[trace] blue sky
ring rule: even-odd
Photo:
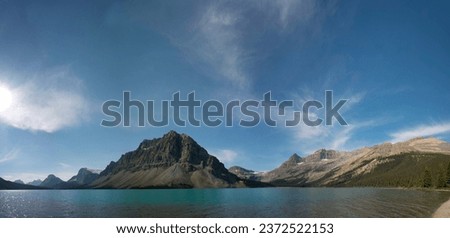
[[[448,141],[450,137],[450,93],[450,18],[448,1],[177,1],[0,1],[0,86],[9,90],[12,96],[12,105],[0,113],[0,177],[13,180],[20,178],[27,181],[53,173],[67,180],[81,167],[102,169],[111,161],[119,159],[120,155],[136,148],[142,139],[159,137],[171,129],[190,135],[227,166],[238,165],[257,170],[269,170],[277,166],[295,152],[303,156],[321,148],[348,150],[388,141],[397,142],[420,136],[434,136]],[[275,100],[295,100],[299,105],[309,99],[324,101],[324,90],[333,90],[336,99],[350,99],[340,112],[350,125],[308,127],[303,125],[291,128],[260,125],[252,128],[232,127],[179,127],[172,125],[163,128],[145,127],[100,127],[100,121],[106,118],[101,112],[101,104],[110,99],[121,100],[123,91],[130,91],[134,100],[169,100],[174,92],[180,91],[183,99],[192,90],[200,100],[216,99],[225,102],[234,99],[260,99],[269,90]]]

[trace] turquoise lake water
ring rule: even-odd
[[[0,217],[168,217],[296,217],[300,218],[315,217],[430,217],[439,206],[450,198],[450,192],[397,189],[363,188],[257,188],[253,189],[180,189],[126,190],[34,190],[0,191]]]

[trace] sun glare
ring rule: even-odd
[[[11,106],[12,102],[12,94],[10,90],[5,87],[1,86],[0,87],[0,112],[2,112],[6,110]]]

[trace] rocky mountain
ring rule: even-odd
[[[77,174],[67,181],[67,183],[81,185],[88,185],[90,184],[98,178],[101,171],[89,169],[87,168],[81,168],[78,172]]]
[[[432,176],[433,184],[439,186],[440,181],[445,180],[447,166],[450,162],[450,144],[446,142],[433,138],[416,138],[405,142],[393,143],[385,143],[348,152],[321,149],[306,157],[302,158],[296,154],[292,155],[289,159],[277,168],[271,171],[254,176],[252,179],[271,184],[274,186],[414,186],[416,187],[421,185],[426,169]],[[244,176],[239,173],[235,173],[239,176]]]
[[[27,183],[27,185],[38,186],[40,186],[42,182],[42,180],[38,179],[36,180],[35,180],[31,182]]]
[[[117,162],[112,162],[100,173],[100,177],[91,184],[96,188],[149,188],[156,187],[185,188],[236,187],[246,187],[246,181],[229,172],[217,158],[211,155],[188,135],[171,131],[161,138],[142,141],[136,150],[123,154]]]
[[[20,184],[24,184],[24,182],[22,180],[18,179],[19,180],[15,180],[14,183]]]
[[[37,187],[16,183],[2,179],[1,177],[0,180],[0,190],[11,190],[28,189],[37,189]]]
[[[66,187],[66,182],[65,182],[61,179],[52,174],[50,174],[40,185],[41,187],[48,188],[61,188]]]
[[[308,185],[317,180],[323,178],[324,175],[336,167],[339,167],[341,164],[350,153],[321,149],[306,157],[302,158],[296,154],[294,154],[285,162],[277,168],[273,170],[263,174],[259,177],[259,181],[266,182],[278,186],[301,186]]]

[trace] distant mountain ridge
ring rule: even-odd
[[[230,172],[236,175],[241,178],[248,180],[257,180],[258,176],[259,173],[252,170],[250,170],[237,166],[233,166],[228,169]]]
[[[0,179],[0,190],[11,190],[28,189],[38,189],[38,187],[13,182],[5,180],[1,178]]]
[[[32,182],[27,183],[27,185],[38,186],[40,186],[42,182],[42,180],[38,179],[37,180],[33,180]]]
[[[64,181],[58,177],[53,174],[48,175],[48,176],[44,181],[36,180],[31,183],[36,185],[34,186],[39,186],[43,188],[54,189],[74,189],[89,188],[91,183],[96,180],[99,176],[98,170],[94,170],[86,168],[81,168],[75,176],[71,177],[68,181]]]
[[[24,182],[22,180],[18,179],[19,180],[15,180],[14,183],[20,184],[24,184]]]

